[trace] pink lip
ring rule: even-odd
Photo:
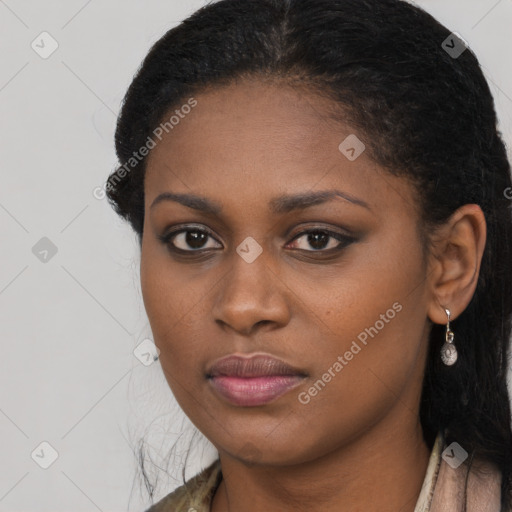
[[[216,391],[227,400],[235,405],[242,406],[254,406],[263,405],[277,398],[301,383],[304,377],[300,376],[288,376],[256,377],[246,378],[222,376],[217,376],[210,379],[212,385]]]
[[[259,354],[249,358],[237,355],[229,356],[219,360],[211,366],[206,375],[214,390],[231,403],[240,406],[254,406],[263,405],[279,397],[300,384],[307,374],[287,364],[281,360],[267,355]]]

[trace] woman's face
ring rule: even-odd
[[[427,346],[428,268],[423,258],[413,189],[406,181],[386,173],[369,159],[349,127],[326,120],[328,101],[298,89],[253,82],[243,82],[195,96],[196,106],[181,110],[178,121],[149,154],[145,184],[145,218],[141,263],[143,298],[165,376],[181,407],[201,432],[226,456],[278,465],[304,462],[342,448],[370,429],[378,428],[383,436],[407,435],[418,427],[418,409]],[[264,362],[256,366],[258,375],[268,369],[266,377],[234,374],[233,366],[213,379],[209,370],[216,361],[233,354],[245,357],[260,354],[277,358],[297,370],[288,376]],[[188,207],[177,200],[155,198],[164,193],[188,195]],[[172,231],[181,231],[165,243],[160,239]]]

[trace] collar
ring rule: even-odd
[[[443,433],[439,431],[432,450],[423,484],[414,511],[416,512],[501,512],[501,472],[496,465],[478,460],[473,460],[471,467],[467,458],[467,453],[458,443],[453,442],[446,446],[446,441]],[[465,499],[465,488],[467,495]]]

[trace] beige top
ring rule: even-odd
[[[415,507],[414,512],[463,512],[464,489],[467,465],[467,460],[461,463],[463,456],[459,445],[446,447],[443,436],[440,432],[436,438],[429,460],[424,481]],[[212,499],[222,479],[220,460],[218,459],[200,473],[150,507],[146,512],[209,512]],[[500,512],[501,496],[501,472],[494,466],[483,463],[477,467],[482,471],[477,474],[475,470],[476,462],[473,462],[467,485],[467,512]],[[511,508],[504,512],[512,512]]]

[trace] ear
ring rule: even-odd
[[[468,204],[459,208],[432,236],[432,249],[429,258],[429,278],[430,299],[427,312],[428,316],[434,323],[443,324],[447,323],[447,316],[444,310],[445,307],[450,310],[452,321],[463,312],[473,297],[477,284],[482,257],[486,242],[486,224],[485,217],[480,207],[475,204]]]

